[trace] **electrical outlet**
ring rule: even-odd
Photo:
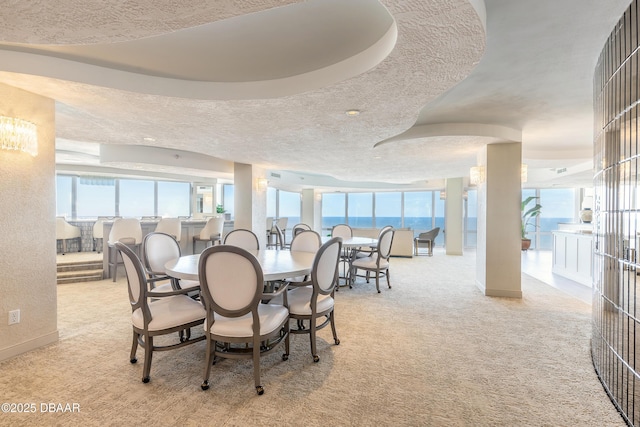
[[[9,316],[8,323],[9,325],[16,324],[20,323],[20,310],[18,309],[19,310],[14,310],[9,312]]]

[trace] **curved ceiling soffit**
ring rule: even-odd
[[[4,7],[0,16],[0,40],[13,43],[63,45],[79,45],[123,42],[167,33],[253,13],[304,2],[300,0],[266,0],[254,1],[218,0],[191,0],[187,2],[178,2],[174,0],[139,0],[135,2],[92,0],[58,0],[54,2],[40,1],[35,8],[33,2],[12,2],[11,7]]]
[[[367,47],[347,57],[306,72],[284,77],[250,81],[205,81],[139,73],[112,66],[97,65],[77,57],[70,59],[70,55],[58,52],[61,48],[51,48],[12,44],[0,45],[0,66],[4,71],[41,76],[139,93],[194,99],[223,100],[256,99],[274,98],[292,95],[328,86],[362,74],[373,68],[385,59],[395,47],[398,35],[397,23],[380,3],[375,2],[388,16],[384,28],[377,28]],[[179,31],[156,37],[166,40],[177,37]],[[168,52],[162,52],[164,63]],[[241,20],[242,16],[230,19]],[[136,68],[133,64],[127,68]]]
[[[473,123],[442,123],[440,124],[435,124],[417,125],[400,134],[376,143],[373,148],[397,142],[416,139],[449,136],[473,136],[494,138],[503,141],[522,142],[522,131],[514,128],[496,125]]]

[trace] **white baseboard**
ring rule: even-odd
[[[0,362],[17,356],[44,346],[58,342],[59,338],[59,334],[57,330],[50,333],[28,341],[6,348],[0,350]]]

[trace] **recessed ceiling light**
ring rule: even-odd
[[[359,115],[360,114],[360,110],[352,109],[350,110],[348,110],[344,113],[348,116],[354,117]]]
[[[149,137],[144,137],[143,140],[146,141],[150,142],[154,142],[156,141],[155,138]]]

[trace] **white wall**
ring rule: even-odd
[[[54,101],[0,83],[0,115],[22,118],[36,124],[38,128],[38,153],[36,157],[20,152],[0,150],[0,234],[3,240],[0,250],[0,361],[57,340],[56,242],[55,237],[55,128]],[[19,324],[8,326],[8,311],[20,309],[21,320]]]

